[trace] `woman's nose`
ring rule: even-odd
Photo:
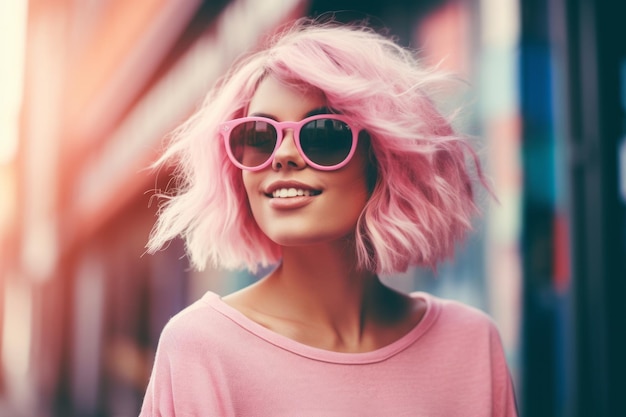
[[[276,170],[288,168],[301,169],[306,166],[306,162],[301,155],[298,150],[295,143],[294,132],[290,129],[284,132],[284,136],[280,145],[276,151],[272,163],[272,168]]]

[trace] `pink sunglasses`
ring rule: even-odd
[[[308,117],[298,122],[280,122],[264,117],[246,117],[236,119],[220,124],[220,132],[223,137],[227,153],[233,164],[242,169],[253,171],[261,170],[270,165],[278,148],[282,142],[285,129],[292,129],[295,144],[300,154],[309,166],[319,170],[336,170],[346,165],[355,153],[360,129],[350,123],[346,117],[338,114],[322,114]]]

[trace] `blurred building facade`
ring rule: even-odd
[[[621,382],[626,366],[626,315],[623,311],[623,295],[626,290],[626,162],[625,158],[626,114],[626,31],[622,22],[626,12],[626,3],[600,0],[526,0],[521,2],[520,74],[520,102],[522,126],[524,188],[522,208],[523,297],[522,352],[523,372],[521,389],[525,414],[532,416],[616,416],[624,413]]]
[[[468,80],[471,85],[462,100],[476,103],[467,110],[463,127],[476,136],[500,203],[484,202],[485,214],[455,262],[442,265],[436,278],[429,271],[413,270],[406,275],[386,278],[392,285],[408,290],[423,289],[473,304],[493,315],[501,331],[518,389],[519,405],[526,416],[609,416],[617,407],[616,381],[624,370],[624,321],[618,294],[624,294],[626,242],[626,156],[625,133],[626,73],[624,42],[616,42],[619,25],[605,1],[445,0],[376,2],[279,0],[225,0],[59,1],[29,0],[21,139],[17,157],[10,167],[15,205],[0,234],[0,326],[0,397],[9,409],[6,416],[133,416],[139,411],[160,331],[168,319],[209,289],[224,294],[254,280],[244,272],[190,271],[180,240],[153,256],[143,252],[158,206],[152,195],[168,187],[171,172],[146,169],[162,150],[163,138],[198,106],[208,88],[238,56],[288,20],[335,10],[340,21],[368,18],[373,26],[388,27],[401,43],[419,50],[426,64],[439,64]],[[602,32],[604,19],[611,22],[614,32]]]

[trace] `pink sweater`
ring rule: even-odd
[[[323,350],[304,345],[266,329],[223,302],[215,293],[209,293],[171,319],[164,329],[158,347],[153,370],[140,416],[252,416],[256,417],[307,416],[470,416],[517,416],[515,398],[499,335],[491,320],[482,312],[457,302],[441,300],[425,293],[412,294],[427,301],[427,310],[421,322],[405,336],[388,346],[367,353],[342,353]]]

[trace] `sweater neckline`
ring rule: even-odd
[[[254,321],[238,310],[224,302],[218,294],[209,291],[202,297],[203,301],[209,304],[213,309],[253,335],[279,348],[309,359],[325,362],[344,364],[364,364],[380,362],[390,358],[401,352],[414,343],[426,333],[438,317],[441,307],[437,299],[431,295],[423,292],[411,292],[411,297],[423,299],[426,303],[426,311],[419,323],[404,335],[392,343],[372,351],[353,353],[331,351],[307,345],[275,332]]]

